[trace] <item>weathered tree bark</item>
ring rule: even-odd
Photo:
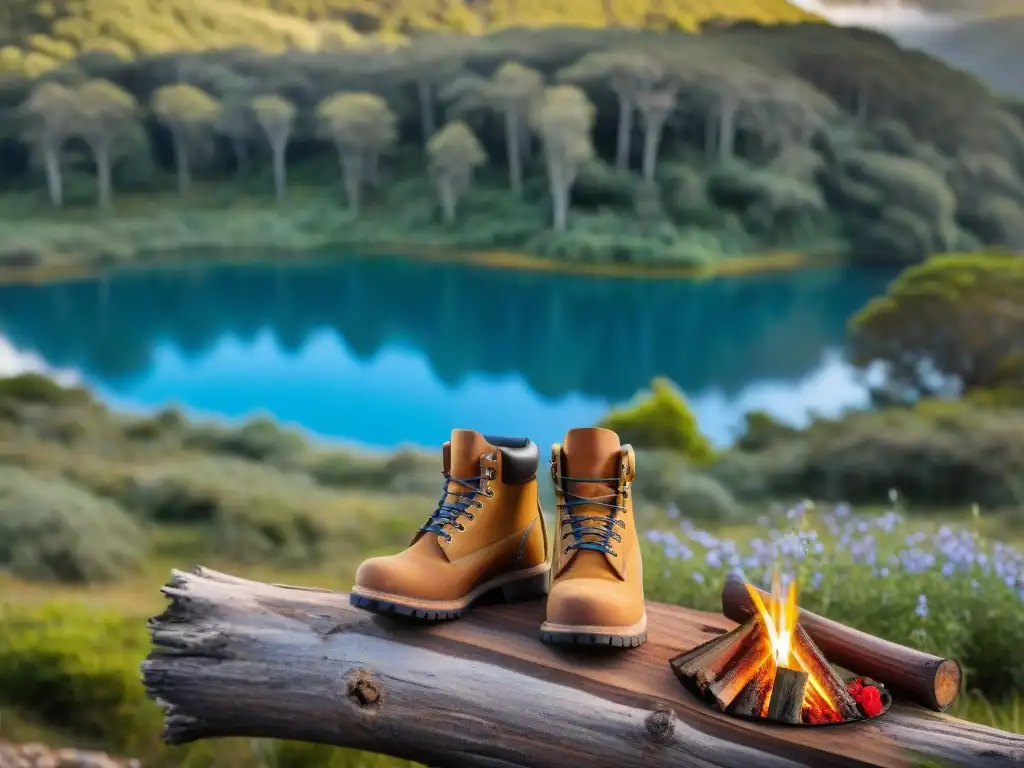
[[[284,136],[276,136],[270,139],[273,162],[273,169],[275,192],[276,199],[280,201],[284,200],[286,194],[287,180],[287,176],[286,155],[289,135],[285,134]]]
[[[970,768],[1008,768],[1024,759],[1024,737],[897,705],[877,721],[829,728],[779,728],[740,720],[717,712],[688,693],[673,676],[667,659],[733,626],[721,616],[649,603],[649,642],[640,649],[607,653],[572,652],[542,645],[537,637],[544,604],[481,606],[461,620],[428,627],[390,621],[350,608],[347,595],[323,590],[261,584],[198,568],[195,574],[176,572],[164,591],[172,601],[167,611],[149,622],[155,648],[142,666],[146,690],[165,708],[165,740],[176,745],[210,737],[242,736],[302,740],[381,752],[443,768],[563,768],[567,765],[618,768],[816,768],[886,766],[909,768],[919,755]]]
[[[51,204],[59,209],[63,203],[63,183],[59,144],[52,142],[44,146],[43,152],[48,191]]]

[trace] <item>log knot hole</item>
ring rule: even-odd
[[[375,713],[383,706],[385,699],[385,692],[382,686],[375,679],[369,670],[358,668],[347,673],[345,680],[347,698],[359,709],[368,713]]]
[[[646,733],[652,741],[658,744],[667,744],[672,741],[675,731],[677,719],[673,710],[667,707],[659,706],[647,715],[644,722]]]

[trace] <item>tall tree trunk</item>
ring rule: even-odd
[[[705,119],[704,146],[705,157],[709,158],[713,155],[717,148],[717,132],[719,128],[718,112],[716,107],[712,107],[708,112]]]
[[[553,218],[552,223],[553,229],[558,232],[565,232],[567,225],[568,201],[568,189],[565,181],[563,164],[550,152],[546,152],[549,182],[549,188],[552,201]]]
[[[176,131],[172,133],[172,141],[173,145],[179,193],[183,194],[188,190],[190,183],[190,172],[186,138],[182,132]]]
[[[520,126],[520,114],[518,108],[508,107],[505,112],[506,142],[510,176],[510,185],[514,194],[521,195],[522,189],[522,172]]]
[[[95,160],[97,175],[98,203],[101,209],[106,210],[110,206],[112,198],[112,166],[110,150],[103,142],[95,147]]]
[[[273,159],[273,168],[276,199],[280,201],[284,199],[286,191],[286,152],[288,143],[287,136],[276,140],[271,144]]]
[[[247,176],[249,169],[249,155],[247,142],[241,138],[236,136],[231,138],[232,147],[236,165],[236,172],[242,176]]]
[[[862,83],[857,87],[855,120],[862,125],[866,124],[868,120],[868,109],[869,105],[870,87],[866,84]]]
[[[417,85],[421,114],[421,122],[424,147],[437,130],[436,123],[436,114],[433,93],[433,88],[430,82],[426,80],[418,80]]]
[[[54,207],[60,208],[63,203],[63,193],[62,176],[59,145],[49,143],[44,149],[44,161],[49,198]]]
[[[375,186],[379,183],[379,163],[380,153],[376,150],[369,150],[365,155],[363,169],[363,174],[364,180]]]
[[[718,146],[719,159],[723,161],[731,159],[734,154],[736,131],[736,118],[739,106],[739,102],[737,98],[731,95],[725,95],[721,104],[721,109],[719,117]]]
[[[654,181],[660,143],[667,116],[667,114],[649,114],[644,116],[644,141],[642,165],[642,172],[644,180],[650,182]]]
[[[619,112],[616,151],[616,168],[622,171],[628,171],[635,110],[635,101],[631,95],[626,93],[618,93],[618,100]]]
[[[455,221],[458,198],[454,180],[451,176],[445,175],[440,178],[438,182],[438,189],[444,220],[445,222],[450,224]]]
[[[359,150],[345,148],[339,150],[339,155],[347,201],[350,209],[355,214],[360,213],[364,158],[364,153]]]

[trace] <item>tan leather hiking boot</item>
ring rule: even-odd
[[[497,589],[508,603],[546,595],[550,576],[547,535],[538,497],[537,473],[540,453],[536,444],[524,438],[486,437],[472,430],[456,429],[443,447],[444,492],[435,511],[414,538],[410,546],[399,554],[368,559],[358,567],[350,597],[351,605],[378,613],[395,614],[429,620],[458,618],[478,598]]]
[[[622,446],[616,433],[599,427],[569,430],[563,444],[552,446],[551,469],[558,504],[559,534],[555,543],[553,579],[547,601],[546,619],[541,628],[541,638],[546,643],[635,647],[646,642],[647,621],[644,602],[642,562],[630,495],[630,485],[635,475],[635,455],[630,445]]]

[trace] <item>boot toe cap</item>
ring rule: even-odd
[[[552,585],[547,604],[547,622],[551,624],[574,626],[626,627],[634,625],[642,619],[644,610],[643,598],[633,595],[624,584],[612,584],[600,579],[574,579]]]
[[[377,592],[402,595],[415,594],[415,573],[412,569],[405,567],[405,563],[395,556],[384,556],[369,559],[360,564],[355,574],[354,583],[356,588]]]

